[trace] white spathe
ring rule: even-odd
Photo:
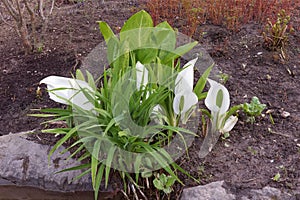
[[[229,109],[230,103],[230,98],[229,93],[225,86],[213,80],[209,79],[208,80],[208,81],[211,87],[210,88],[207,94],[207,96],[205,100],[205,104],[207,108],[213,112],[217,112],[220,114],[218,115],[223,115]]]
[[[175,113],[175,114],[179,115],[180,113],[181,117],[181,121],[182,120],[184,124],[190,116],[191,112],[191,108],[198,103],[198,99],[197,95],[193,92],[194,72],[194,66],[198,58],[195,58],[183,66],[183,70],[180,72],[178,74],[175,81],[175,91],[174,89],[175,96],[173,102],[173,109]],[[190,113],[187,114],[187,112],[190,112]]]
[[[148,71],[143,64],[142,64],[138,61],[136,64],[136,79],[137,89],[140,90],[142,85],[144,88],[147,85],[148,81]]]
[[[211,87],[210,88],[206,97],[205,102],[206,107],[211,111],[212,119],[212,129],[213,131],[217,130],[223,133],[229,132],[233,128],[236,123],[238,119],[237,117],[231,116],[224,122],[227,110],[229,109],[230,103],[230,98],[229,93],[225,86],[213,80],[209,79],[208,80],[208,81]]]
[[[180,72],[178,74],[175,81],[175,87],[174,91],[175,95],[173,102],[173,109],[175,114],[180,115],[183,123],[187,123],[186,122],[192,113],[193,109],[192,108],[197,104],[198,100],[197,95],[193,92],[194,72],[194,66],[198,58],[195,58],[183,66],[183,70]],[[144,65],[137,61],[136,66],[136,79],[137,85],[136,85],[138,90],[143,89],[140,87],[146,86],[148,82],[148,71]],[[158,104],[154,109],[153,112],[162,112],[162,108],[161,110]],[[148,97],[148,92],[147,95]]]
[[[230,116],[226,121],[224,127],[220,129],[220,132],[224,134],[225,133],[227,133],[231,131],[237,122],[238,121],[238,117],[234,116]]]
[[[91,95],[93,95],[93,89],[89,86],[87,82],[84,81],[71,78],[62,77],[58,76],[49,76],[40,81],[40,83],[46,83],[50,98],[51,99],[59,103],[70,105],[74,104],[82,109],[90,111],[90,110],[94,109],[94,104],[91,103],[87,98],[83,92],[84,89],[87,92]]]

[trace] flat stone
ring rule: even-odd
[[[255,190],[254,189],[250,190],[250,191],[248,195],[241,198],[241,200],[297,200],[296,194],[291,194],[284,192],[283,192],[278,189],[267,186],[263,188]]]
[[[91,181],[89,176],[85,176],[78,180],[72,181],[72,179],[82,173],[81,171],[70,171],[56,174],[58,171],[82,164],[74,159],[67,159],[70,153],[60,154],[64,149],[63,147],[59,148],[51,157],[49,164],[48,161],[48,154],[52,147],[48,145],[42,145],[29,140],[27,138],[28,133],[23,132],[21,133],[5,135],[0,137],[0,185],[17,185],[38,187],[43,189],[55,191],[92,191]]]
[[[217,181],[219,182],[214,182],[206,185],[189,188],[184,189],[181,198],[181,200],[221,200],[219,199],[226,200],[231,200],[235,199],[235,195],[226,192],[226,191],[222,186],[224,182],[225,181]]]
[[[300,191],[289,191],[289,193],[282,191],[278,189],[267,186],[261,189],[251,189],[253,190],[248,189],[240,190],[238,194],[231,194],[231,192],[227,191],[223,186],[224,181],[220,181],[214,182],[206,185],[189,188],[184,189],[182,193],[181,200],[218,200],[222,199],[223,200],[236,200],[234,199],[241,200],[299,200],[300,195]],[[235,187],[232,184],[231,187]],[[231,191],[236,191],[235,189]]]

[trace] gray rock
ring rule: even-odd
[[[219,182],[215,182],[202,186],[200,186],[189,188],[184,189],[181,198],[181,200],[221,200],[219,199],[226,200],[233,200],[235,199],[235,195],[226,192],[226,191],[222,186],[224,181],[217,181]]]
[[[72,182],[72,179],[80,174],[80,171],[72,171],[54,174],[59,171],[71,167],[79,165],[80,163],[73,159],[66,159],[71,153],[59,154],[65,148],[61,148],[53,154],[49,163],[48,162],[48,154],[52,146],[43,145],[27,140],[27,133],[25,133],[11,134],[0,137],[0,183],[3,185],[10,185],[14,184],[18,185],[38,187],[48,190],[57,191],[83,191],[92,190],[91,183],[89,176],[85,176],[78,180]]]
[[[285,192],[278,189],[267,186],[261,189],[254,190],[254,189],[250,190],[248,189],[242,190],[237,194],[232,194],[223,188],[224,181],[217,181],[219,182],[214,182],[206,185],[189,188],[184,189],[182,193],[181,200],[221,200],[219,199],[226,200],[232,200],[236,199],[245,200],[299,200],[299,191],[294,191],[294,194]]]
[[[288,193],[283,192],[278,189],[267,186],[262,189],[254,190],[254,189],[249,192],[247,196],[248,197],[244,196],[240,199],[245,200],[295,200],[297,199],[296,196]]]

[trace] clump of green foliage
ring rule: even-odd
[[[290,16],[286,14],[285,10],[282,10],[278,13],[276,22],[274,24],[268,17],[267,22],[267,24],[264,32],[263,33],[264,40],[264,44],[266,48],[271,50],[284,49],[288,41],[289,34],[293,31],[293,28],[289,28]]]
[[[65,121],[68,127],[43,130],[44,133],[51,133],[63,135],[50,152],[49,157],[65,142],[72,138],[77,140],[69,147],[78,147],[70,157],[80,154],[78,160],[86,160],[90,162],[61,171],[76,170],[84,170],[78,177],[90,174],[95,195],[97,200],[102,178],[107,188],[112,169],[116,169],[123,181],[125,194],[129,185],[132,190],[137,191],[143,196],[141,189],[145,179],[153,179],[157,188],[169,193],[174,182],[183,183],[176,174],[180,172],[197,181],[191,176],[174,161],[172,155],[179,153],[165,150],[164,146],[170,146],[174,137],[178,137],[181,142],[176,143],[182,144],[183,154],[187,151],[186,142],[187,137],[196,137],[195,133],[179,126],[179,121],[189,117],[184,115],[180,107],[180,114],[176,114],[172,106],[177,86],[175,79],[182,70],[179,58],[192,49],[198,42],[192,42],[176,47],[177,37],[176,32],[166,21],[154,26],[150,15],[142,10],[129,18],[122,27],[119,35],[115,34],[106,22],[99,22],[99,27],[107,45],[107,58],[109,65],[109,70],[103,65],[104,71],[99,84],[90,73],[86,71],[86,76],[78,69],[75,78],[71,80],[64,77],[47,77],[41,82],[53,87],[49,92],[55,101],[68,105],[69,109],[58,108],[40,110],[48,114],[38,114],[32,116],[47,117],[54,117],[51,121]],[[197,84],[195,95],[190,87],[188,92],[193,93],[197,99],[206,97],[202,92],[211,68],[211,66]],[[150,124],[154,108],[159,106],[157,117],[163,116],[163,122]],[[165,174],[155,178],[151,172],[159,169]],[[77,95],[81,96],[81,101],[72,98]],[[144,67],[142,71],[137,66]],[[90,106],[93,110],[85,109]],[[180,104],[184,106],[187,101]],[[147,70],[148,76],[144,76]],[[175,90],[169,89],[173,86]],[[143,80],[138,81],[142,76]],[[137,89],[137,82],[140,85]],[[68,90],[69,86],[73,90]],[[69,85],[71,81],[73,85]]]
[[[172,187],[174,184],[176,180],[177,179],[173,179],[175,178],[171,176],[167,176],[164,174],[157,174],[156,178],[153,181],[154,186],[159,190],[160,190],[167,194],[167,195],[171,193],[172,191]]]

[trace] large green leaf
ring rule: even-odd
[[[130,17],[125,23],[122,28],[120,33],[134,29],[149,27],[153,27],[153,22],[151,17],[146,11],[142,10],[138,12]]]
[[[154,41],[152,41],[156,44],[160,51],[159,56],[159,58],[164,59],[168,54],[168,52],[173,52],[176,46],[176,34],[172,27],[166,22],[162,22],[156,26],[153,32],[153,37],[152,37]]]
[[[151,62],[152,59],[156,57],[156,53],[153,53],[153,49],[150,49],[153,45],[150,40],[151,33],[153,29],[153,22],[151,16],[145,11],[143,10],[135,14],[127,20],[121,30],[120,35],[120,41],[127,41],[129,46],[130,50],[135,52],[136,60],[141,62],[143,63],[147,62]]]
[[[108,40],[107,45],[107,57],[110,67],[113,67],[113,64],[118,57],[120,56],[120,51],[119,53],[120,46],[119,41],[116,37],[112,37],[112,38]]]

